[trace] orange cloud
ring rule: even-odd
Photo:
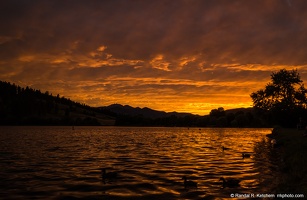
[[[152,67],[158,69],[166,71],[172,71],[168,68],[170,67],[170,63],[164,60],[164,56],[160,54],[161,55],[158,55],[151,60],[150,63]]]
[[[29,85],[42,90],[47,90],[55,94],[59,93],[74,100],[97,106],[118,103],[169,111],[180,111],[204,114],[217,107],[231,108],[236,107],[247,107],[251,105],[250,93],[264,87],[270,80],[270,74],[280,69],[298,69],[303,80],[307,82],[307,62],[306,53],[307,39],[303,33],[307,32],[306,14],[307,3],[303,1],[292,1],[290,7],[288,2],[279,0],[239,1],[222,0],[218,1],[186,0],[170,1],[166,0],[150,1],[94,1],[88,4],[81,0],[69,1],[25,1],[20,4],[15,1],[3,0],[0,4],[2,8],[0,26],[4,27],[0,33],[0,80],[14,82],[23,86]]]

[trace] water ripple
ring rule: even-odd
[[[227,129],[159,128],[96,127],[75,127],[74,131],[69,127],[2,127],[0,138],[0,154],[1,172],[0,195],[10,199],[141,199],[220,199],[227,198],[232,191],[249,193],[263,190],[269,179],[273,179],[271,172],[276,164],[268,157],[269,147],[265,141],[265,134],[270,133],[271,129]],[[220,177],[232,177],[241,179],[241,186],[235,189],[229,188],[221,189]],[[118,173],[118,179],[102,180],[101,168],[105,168],[109,171],[114,171]],[[184,189],[182,176],[187,176],[189,180],[197,182],[199,188],[189,189]],[[242,153],[252,153],[250,158],[242,158]],[[229,148],[223,151],[222,146]]]

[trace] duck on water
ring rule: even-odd
[[[223,150],[228,150],[231,149],[224,146],[222,146],[222,150],[225,151]]]
[[[197,188],[197,182],[192,181],[188,181],[186,176],[183,176],[182,178],[184,181],[184,185],[185,189],[190,188]]]
[[[101,176],[102,174],[102,178],[103,180],[110,179],[114,179],[118,177],[118,173],[116,172],[106,172],[106,168],[102,168],[101,170],[102,172]]]
[[[247,153],[242,153],[242,157],[243,159],[246,158],[250,158],[251,156],[251,154]]]
[[[224,181],[222,183],[222,188],[229,187],[229,188],[233,187],[237,187],[240,186],[240,180],[232,178],[226,179],[223,177],[222,178],[221,176],[220,181]]]

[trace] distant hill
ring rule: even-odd
[[[193,116],[193,114],[188,113],[168,112],[154,110],[146,107],[142,108],[136,107],[132,107],[128,105],[114,104],[111,105],[103,107],[100,107],[101,109],[110,111],[119,115],[132,116],[141,116],[145,118],[155,119],[159,118],[163,118],[173,116],[180,117]]]
[[[142,108],[138,107],[132,107],[128,105],[114,104],[111,105],[102,107],[99,107],[100,109],[107,110],[113,113],[121,115],[132,116],[142,116],[146,118],[150,118],[152,119],[168,117],[173,116],[179,117],[194,116],[200,116],[189,113],[167,112],[154,110],[146,107]],[[234,109],[225,110],[226,115],[227,114],[232,113],[234,114],[240,112],[246,113],[249,112],[253,112],[253,108],[236,108]]]
[[[54,96],[47,91],[43,93],[39,90],[36,90],[28,87],[24,88],[8,82],[4,82],[0,81],[0,125],[114,125],[116,118],[109,113],[104,113],[102,110],[72,101],[64,97]]]

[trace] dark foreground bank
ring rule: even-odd
[[[289,194],[304,194],[305,197],[307,197],[307,137],[304,130],[289,129],[285,129],[275,128],[272,133],[268,137],[272,139],[271,142],[274,147],[278,153],[280,157],[280,163],[279,168],[280,174],[277,178],[278,183],[276,187],[276,193]]]

